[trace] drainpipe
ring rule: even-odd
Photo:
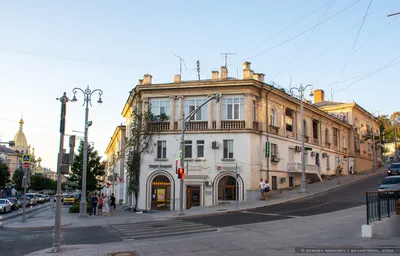
[[[268,95],[273,89],[273,87],[271,87],[271,89],[267,91],[266,96],[266,116],[267,114],[266,122],[267,128],[266,126],[267,143],[269,143],[269,110],[268,99]],[[270,171],[270,167],[271,149],[271,144],[270,146],[270,153],[268,158],[267,159],[267,180],[269,183]]]

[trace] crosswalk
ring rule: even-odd
[[[157,221],[136,223],[132,223],[113,225],[109,227],[109,232],[115,235],[123,240],[136,240],[153,238],[171,236],[183,235],[187,235],[196,233],[209,232],[217,231],[217,228],[210,226],[192,222],[180,220],[166,220],[164,221]]]

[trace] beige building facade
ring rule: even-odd
[[[129,128],[134,122],[132,112],[137,111],[151,111],[153,118],[147,125],[147,130],[154,133],[152,152],[142,156],[139,202],[140,209],[166,210],[178,209],[180,200],[184,201],[184,208],[213,205],[234,200],[252,200],[260,197],[259,186],[260,178],[268,181],[273,190],[285,189],[299,185],[301,177],[301,139],[300,100],[283,90],[264,83],[264,75],[253,71],[248,61],[243,66],[243,79],[229,78],[227,67],[221,67],[221,71],[213,71],[211,80],[181,81],[180,75],[175,75],[173,83],[153,84],[151,75],[146,74],[130,94],[121,115],[126,119],[126,136],[128,141],[132,135]],[[309,182],[319,182],[324,176],[335,175],[337,166],[343,167],[344,174],[348,174],[349,170],[354,168],[354,155],[352,125],[320,109],[308,101],[304,101],[304,114],[306,149],[306,175]],[[176,174],[176,161],[179,157],[179,153],[182,119],[216,93],[221,95],[220,101],[212,100],[202,107],[187,126],[185,134],[185,161],[184,198],[179,197],[180,184]]]

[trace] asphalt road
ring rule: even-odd
[[[365,204],[365,191],[377,191],[379,184],[386,175],[387,174],[379,174],[351,184],[343,186],[325,193],[305,199],[273,206],[269,206],[257,208],[245,212],[241,211],[212,215],[208,216],[188,217],[180,218],[183,220],[204,224],[216,227],[223,227],[272,221],[292,218],[297,217],[309,216],[327,213],[346,209],[363,205]]]

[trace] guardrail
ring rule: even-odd
[[[396,204],[399,204],[400,194],[400,185],[392,187],[388,190],[376,192],[366,192],[366,205],[367,225],[375,221],[379,221],[385,218],[390,218],[391,216],[396,214]]]

